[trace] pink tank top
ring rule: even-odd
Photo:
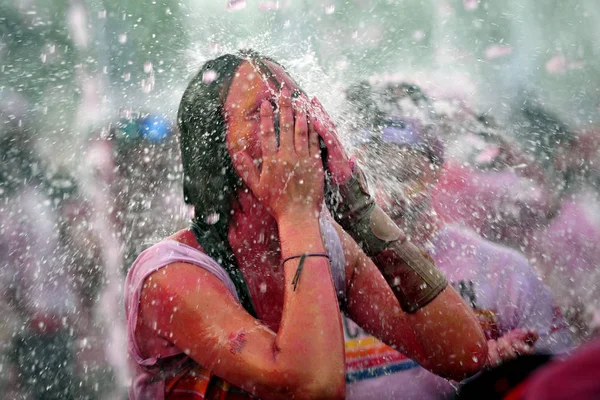
[[[173,263],[182,262],[198,266],[215,275],[239,301],[235,287],[226,270],[210,257],[194,248],[173,240],[165,240],[154,245],[141,253],[135,261],[127,275],[124,292],[127,323],[127,333],[128,353],[134,368],[133,378],[129,391],[130,399],[153,399],[162,400],[165,396],[165,382],[167,378],[174,376],[182,370],[195,362],[171,342],[164,340],[164,346],[161,352],[149,358],[145,358],[140,352],[136,339],[136,330],[140,298],[144,280],[150,275],[161,268]],[[321,230],[324,243],[330,258],[330,265],[335,288],[341,305],[345,300],[345,260],[341,241],[331,222],[328,218],[321,218]]]

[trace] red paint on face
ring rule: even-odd
[[[274,331],[278,330],[282,313],[284,285],[282,269],[278,267],[281,260],[276,221],[269,213],[258,213],[259,200],[250,193],[244,193],[245,187],[238,190],[237,198],[245,216],[233,216],[228,236],[239,267],[247,283],[254,306],[261,321]],[[259,138],[260,132],[260,107],[263,101],[270,101],[273,105],[277,105],[281,89],[273,79],[269,79],[257,66],[245,61],[238,68],[230,86],[228,95],[224,105],[225,119],[227,130],[226,142],[230,156],[245,149],[254,159],[259,159],[262,155]],[[277,82],[282,83],[292,92],[298,88],[286,72],[279,65],[264,61]],[[243,338],[232,338],[231,352],[240,351],[239,344]],[[262,232],[269,232],[261,241],[248,246],[245,241],[251,241]],[[304,94],[300,98],[310,104]],[[239,240],[230,240],[237,236]]]

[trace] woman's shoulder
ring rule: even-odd
[[[172,241],[180,243],[196,249],[201,252],[204,252],[191,229],[187,228],[174,233],[174,234],[164,239],[161,243],[168,241]]]
[[[128,272],[126,289],[130,287],[138,288],[149,275],[166,266],[175,263],[208,264],[211,260],[204,253],[198,244],[192,232],[188,229],[184,229],[154,244],[140,253],[135,260]]]
[[[225,268],[204,252],[202,248],[198,243],[194,234],[190,229],[185,229],[175,233],[145,250],[139,255],[129,272],[127,280],[136,289],[141,287],[145,279],[159,270],[167,281],[172,278],[177,281],[182,277],[173,271],[177,270],[187,271],[184,273],[199,277],[207,277],[211,280],[215,278],[219,281],[237,298],[237,292],[234,284]],[[166,266],[175,267],[163,270]]]

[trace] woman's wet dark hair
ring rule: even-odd
[[[184,181],[184,200],[195,207],[195,218],[192,224],[192,229],[199,243],[205,252],[225,268],[234,282],[240,299],[246,310],[255,314],[244,279],[236,264],[234,256],[227,239],[229,218],[236,191],[241,185],[241,181],[235,171],[227,149],[224,104],[228,96],[229,88],[239,66],[246,60],[257,63],[265,75],[272,75],[263,61],[278,63],[251,50],[242,50],[237,55],[227,54],[205,63],[197,75],[192,79],[184,93],[178,111],[178,122]]]

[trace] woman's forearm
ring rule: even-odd
[[[408,313],[413,313],[430,302],[443,291],[447,284],[445,277],[440,272],[432,261],[416,247],[406,240],[406,235],[386,213],[378,206],[366,187],[365,177],[357,168],[351,179],[337,188],[343,201],[331,212],[343,228],[359,243],[366,255],[372,258],[376,265],[385,276],[393,290],[403,310]],[[390,266],[394,268],[389,272]]]
[[[457,380],[477,371],[485,363],[486,345],[484,335],[471,309],[451,286],[445,285],[429,299],[419,299],[422,305],[419,309],[405,315],[422,346],[424,358],[437,374]],[[404,259],[392,249],[379,256],[372,258],[388,284],[398,299],[408,293],[406,287],[402,287],[402,283],[406,284],[407,267]],[[429,259],[431,265],[435,268],[433,261],[410,242],[404,242],[403,246],[412,248],[408,251],[419,252],[422,257]]]
[[[285,262],[284,269],[285,282],[283,315],[276,341],[276,355],[280,360],[285,358],[287,363],[305,366],[297,369],[318,378],[315,384],[325,390],[343,393],[333,393],[334,397],[339,394],[343,395],[345,385],[344,342],[341,317],[327,257],[306,257],[295,289],[292,283],[297,272],[300,260],[296,258]],[[326,254],[317,217],[296,216],[279,218],[278,224],[282,259],[307,253],[318,254]]]
[[[403,312],[398,297],[403,291],[395,291],[391,288],[400,283],[403,275],[396,270],[403,270],[406,266],[390,263],[391,259],[387,259],[385,264],[377,265],[348,237],[349,244],[345,250],[349,257],[350,266],[355,270],[348,284],[348,311],[351,318],[367,331],[387,344],[397,349],[438,375],[457,380],[474,373],[483,367],[487,352],[485,337],[472,311],[453,288],[448,285],[437,296],[414,312]],[[340,227],[341,236],[348,235]],[[372,313],[375,308],[378,312]]]
[[[440,376],[459,381],[477,372],[485,365],[487,353],[487,343],[484,335],[472,311],[464,302],[460,295],[449,285],[445,290],[430,303],[413,314],[408,314],[407,318],[424,351],[424,357],[427,361],[424,365]]]

